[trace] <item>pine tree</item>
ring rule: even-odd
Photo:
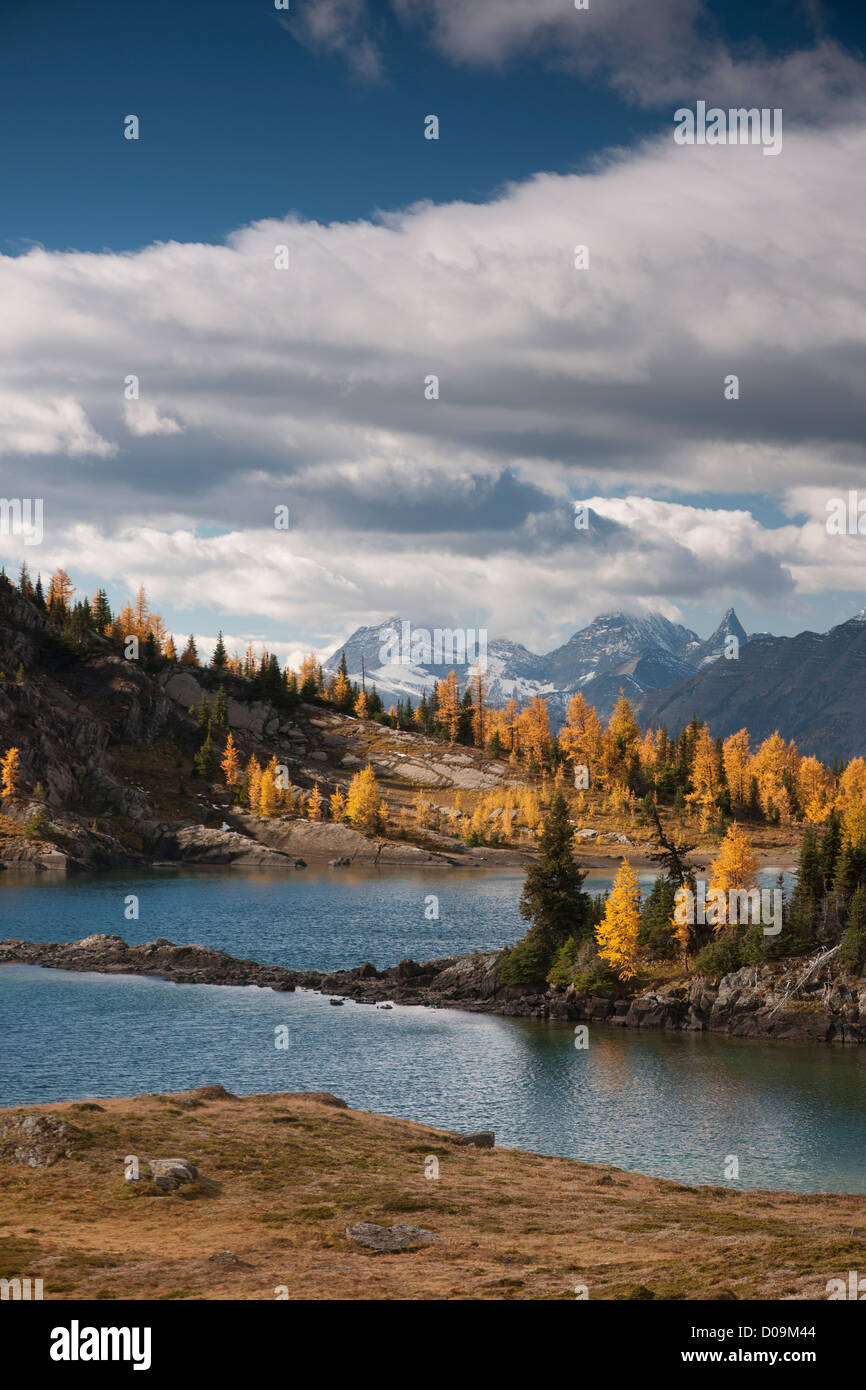
[[[638,941],[640,922],[640,891],[636,875],[629,862],[624,859],[615,879],[611,892],[607,899],[603,918],[596,928],[599,956],[623,979],[632,978],[636,972]]]
[[[346,797],[340,788],[336,788],[331,795],[330,800],[330,813],[332,821],[338,823],[344,821],[346,810]]]
[[[217,763],[217,756],[212,744],[209,728],[205,738],[194,759],[193,764],[195,772],[202,778],[209,778],[213,773]]]
[[[318,783],[315,783],[309,797],[307,809],[308,820],[317,822],[323,820],[322,805],[322,797],[319,788]]]
[[[174,664],[178,661],[176,647],[173,638],[170,634],[166,639],[164,649],[164,654],[166,661]]]
[[[32,599],[34,594],[34,589],[30,577],[26,562],[22,562],[20,569],[18,589],[24,598]]]
[[[221,671],[225,669],[227,664],[227,655],[224,643],[222,631],[220,629],[211,660],[211,667],[216,670]]]
[[[185,648],[181,656],[181,664],[188,666],[199,667],[200,663],[195,642],[194,635],[190,634]]]
[[[220,727],[228,727],[228,716],[227,699],[224,687],[220,685],[215,702],[213,716],[213,722]]]
[[[539,859],[528,869],[519,905],[521,915],[532,923],[530,932],[541,946],[549,962],[556,950],[570,938],[580,936],[588,920],[589,897],[581,889],[585,876],[579,869],[574,858],[574,834],[566,799],[560,791],[552,796],[539,840]]]

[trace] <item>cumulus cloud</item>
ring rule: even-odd
[[[866,343],[866,300],[860,247],[866,195],[852,174],[866,159],[863,120],[789,133],[777,160],[751,147],[678,147],[662,136],[580,175],[538,175],[485,204],[423,204],[369,221],[323,225],[294,217],[242,227],[223,245],[165,243],[124,255],[33,252],[0,259],[0,441],[4,495],[45,497],[46,558],[152,588],[156,601],[262,615],[337,640],[353,620],[409,608],[417,621],[477,612],[531,645],[634,593],[649,605],[714,594],[722,587],[784,602],[821,584],[858,586],[859,552],[828,543],[816,517],[771,532],[739,510],[712,522],[647,501],[650,496],[742,493],[853,486],[862,477],[866,418],[861,386]],[[582,551],[571,524],[571,498],[592,498],[597,530]],[[293,526],[282,536],[272,528],[275,506],[289,506]],[[140,401],[123,398],[128,374],[140,377]],[[589,246],[589,269],[575,269],[575,245]],[[290,270],[274,267],[278,245],[290,246]],[[724,399],[724,380],[739,376],[739,400]]]

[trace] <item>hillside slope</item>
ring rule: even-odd
[[[573,1300],[581,1284],[591,1300],[708,1298],[825,1299],[827,1280],[866,1266],[866,1197],[743,1192],[721,1187],[691,1187],[597,1165],[514,1150],[462,1147],[452,1133],[353,1109],[325,1094],[286,1093],[238,1098],[213,1086],[182,1094],[0,1110],[0,1277],[43,1278],[46,1299],[275,1299],[396,1299]],[[131,1154],[145,1164],[158,1157],[184,1157],[198,1169],[198,1180],[162,1194],[148,1178],[126,1183],[123,1172]],[[346,1235],[360,1223],[417,1227],[439,1238],[395,1254],[375,1254]],[[47,1167],[10,1163],[4,1131],[26,1115],[47,1132],[40,1149],[64,1153]],[[70,1128],[52,1143],[50,1129],[60,1121]],[[431,1157],[438,1159],[438,1178],[428,1178]]]
[[[786,739],[794,738],[800,751],[830,762],[837,756],[848,758],[866,755],[866,622],[855,618],[822,634],[806,631],[794,637],[759,637],[740,650],[739,659],[719,661],[671,687],[643,695],[635,704],[643,724],[666,725],[670,731],[677,730],[695,714],[707,722],[714,737],[726,737],[746,726],[755,742],[765,739],[778,729]]]

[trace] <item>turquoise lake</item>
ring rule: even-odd
[[[278,994],[266,989],[176,985],[148,978],[83,975],[23,966],[0,967],[0,1105],[171,1090],[218,1082],[237,1092],[331,1089],[349,1104],[459,1130],[493,1128],[499,1144],[607,1163],[685,1182],[797,1191],[866,1192],[866,1049],[759,1043],[704,1035],[637,1032],[593,1025],[588,1050],[576,1050],[571,1026],[397,1005],[390,1012],[348,1002],[340,1009],[313,993]],[[502,946],[521,934],[520,875],[334,871],[275,876],[232,872],[170,871],[70,879],[6,879],[0,886],[0,936],[52,941],[105,930],[139,942],[159,937],[218,946],[234,954],[300,968],[327,969],[371,960],[381,968],[411,954],[415,959]],[[139,897],[139,921],[124,920],[127,895]],[[275,1048],[275,1028],[288,1025],[289,1049]],[[723,1177],[729,1155],[739,1159],[739,1180]],[[439,898],[439,921],[424,917],[430,894]],[[598,875],[585,886],[598,892],[605,881]]]

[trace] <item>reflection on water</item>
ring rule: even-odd
[[[723,1185],[726,1156],[738,1156],[741,1188],[866,1192],[866,1115],[863,1103],[866,1049],[756,1043],[703,1035],[637,1032],[592,1025],[589,1050],[576,1050],[571,1027],[442,1010],[400,1007],[385,1011],[350,1003],[337,1010],[318,994],[206,986],[180,986],[151,979],[73,974],[24,966],[0,966],[0,1104],[181,1089],[217,1081],[239,1093],[297,1089],[330,1089],[353,1105],[459,1130],[494,1129],[500,1144],[612,1164],[685,1182]],[[289,1024],[289,1051],[274,1049],[274,1027]]]

